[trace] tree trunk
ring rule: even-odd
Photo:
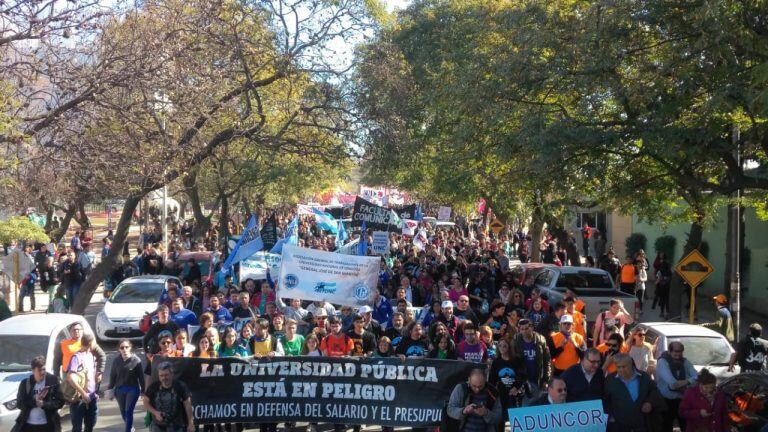
[[[687,310],[683,311],[682,305],[687,303],[689,299],[683,299],[684,291],[684,281],[674,269],[676,263],[672,262],[670,264],[673,268],[673,272],[672,282],[670,287],[669,308],[669,314],[673,317],[680,317],[683,321],[687,321]],[[692,251],[699,248],[702,242],[703,236],[703,230],[702,217],[691,224],[691,227],[681,258],[686,256]]]
[[[211,219],[204,215],[198,189],[196,182],[197,174],[197,170],[192,170],[188,175],[184,177],[183,182],[193,213],[195,220],[193,234],[193,238],[197,240],[201,240],[209,230],[211,225]]]
[[[219,222],[219,236],[225,253],[228,253],[229,222],[229,199],[226,194],[221,194],[221,202]]]
[[[86,213],[84,201],[78,200],[76,203],[77,214],[76,212],[75,217],[76,222],[80,225],[83,230],[86,230],[90,228],[90,221]],[[79,218],[78,216],[79,213]]]
[[[71,309],[72,313],[82,315],[89,304],[94,293],[100,284],[104,279],[116,266],[123,250],[123,245],[127,240],[133,213],[142,198],[141,196],[134,196],[127,199],[119,220],[116,229],[112,246],[107,256],[100,262],[96,265],[91,273],[83,283]]]
[[[179,202],[179,206],[178,215],[180,225],[186,218],[186,207],[188,203],[187,199],[181,197],[186,195],[182,194],[181,195],[178,200]]]
[[[59,243],[65,235],[67,231],[75,213],[75,206],[71,203],[68,208],[65,210],[65,214],[64,218],[60,220],[60,225],[58,229],[52,231],[49,235],[51,237],[51,241],[55,244],[59,244]]]
[[[242,198],[242,202],[244,211],[245,221],[244,223],[247,223],[252,213],[252,210],[250,206],[246,197],[245,196]]]
[[[43,201],[42,205],[45,210],[46,214],[46,220],[44,228],[45,232],[49,234],[50,235],[52,229],[51,226],[52,222],[52,218],[54,214],[54,207],[44,202]]]
[[[724,273],[723,294],[730,297],[730,286],[735,270],[733,266],[733,262],[735,249],[735,211],[736,207],[732,204],[727,205],[727,219],[725,245],[725,260]]]

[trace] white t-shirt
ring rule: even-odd
[[[32,425],[44,425],[48,423],[46,418],[45,411],[41,408],[35,406],[35,407],[31,409],[26,423]],[[35,384],[33,388],[33,399],[45,388],[45,379],[43,381]],[[34,379],[32,376],[30,379]]]

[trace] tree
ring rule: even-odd
[[[25,216],[13,216],[4,221],[0,221],[0,244],[9,244],[14,241],[21,240],[37,242],[48,242],[49,238],[41,227],[31,221]]]

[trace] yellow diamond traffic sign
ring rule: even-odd
[[[489,228],[497,235],[505,228],[505,224],[500,221],[500,220],[496,218],[489,224]]]
[[[693,288],[695,288],[701,284],[714,270],[710,262],[696,249],[695,249],[680,261],[678,263],[675,268],[676,272]]]

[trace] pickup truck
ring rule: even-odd
[[[593,268],[565,266],[561,267],[549,266],[538,272],[534,281],[534,286],[540,290],[542,296],[551,306],[564,299],[566,289],[571,289],[585,304],[585,314],[590,325],[594,322],[602,311],[608,310],[610,299],[621,299],[627,311],[637,320],[640,307],[639,302],[635,296],[618,290],[608,272]]]

